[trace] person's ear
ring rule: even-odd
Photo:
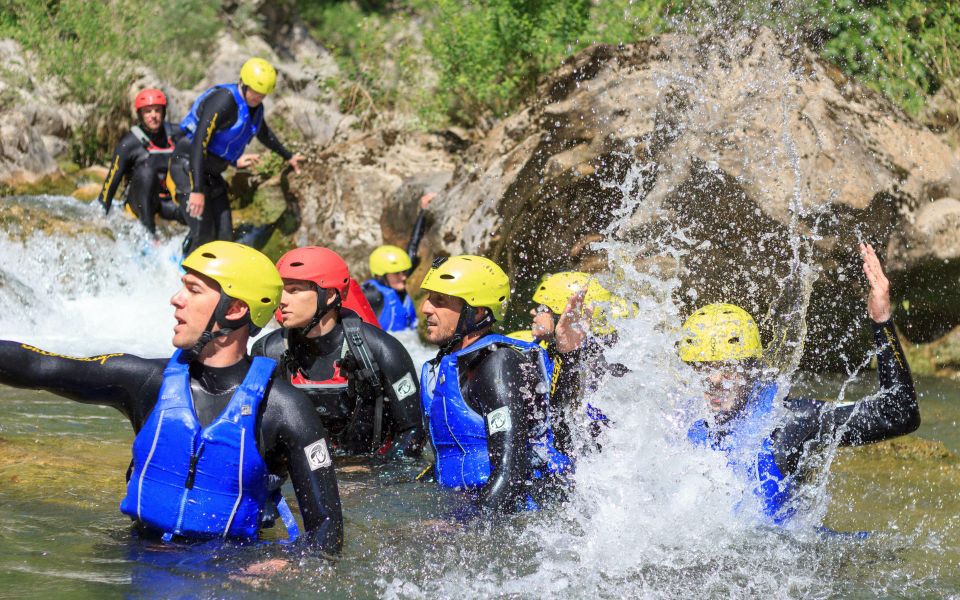
[[[232,321],[240,320],[249,314],[249,308],[246,303],[235,298],[230,304],[225,314],[225,318]]]

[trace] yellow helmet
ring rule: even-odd
[[[680,359],[686,362],[707,362],[737,360],[762,357],[762,348],[758,326],[752,317],[743,309],[731,304],[720,303],[705,306],[693,313],[683,324],[679,350]]]
[[[258,328],[267,324],[279,304],[283,283],[272,261],[262,253],[248,246],[228,241],[214,241],[201,246],[191,253],[182,263],[183,269],[189,269],[211,278],[219,284],[224,295],[243,301],[248,305],[251,323]]]
[[[510,333],[506,336],[511,338],[526,342],[535,342],[536,340],[531,330],[519,330]]]
[[[240,71],[240,79],[242,83],[251,89],[260,94],[268,95],[274,91],[277,78],[277,74],[275,69],[267,60],[257,57],[247,59]]]
[[[587,273],[570,271],[544,275],[533,296],[533,301],[546,306],[556,314],[561,314],[565,308],[571,296],[586,287],[587,292],[584,298],[585,305],[600,301],[608,301],[611,296],[610,292],[593,279]]]
[[[463,299],[471,307],[484,307],[489,309],[494,320],[498,321],[502,320],[510,293],[510,285],[508,276],[496,263],[484,257],[467,255],[436,259],[421,284],[421,289],[445,294]]]
[[[616,328],[611,320],[632,318],[637,315],[638,309],[636,304],[614,294],[610,294],[608,299],[602,305],[594,306],[593,315],[591,321],[591,330],[594,334],[602,336],[609,335],[615,332]]]
[[[375,249],[371,254],[369,260],[370,270],[373,276],[378,277],[392,273],[405,272],[412,268],[412,263],[406,251],[397,246],[391,245],[384,245]]]

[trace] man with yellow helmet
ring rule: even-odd
[[[186,136],[178,142],[170,163],[167,183],[178,202],[190,229],[184,244],[184,253],[188,254],[201,245],[212,240],[233,240],[233,227],[226,183],[221,175],[227,167],[245,168],[257,165],[260,156],[243,152],[254,136],[266,147],[281,156],[298,173],[302,155],[292,154],[279,140],[265,122],[263,100],[275,89],[277,74],[273,66],[263,58],[251,58],[241,67],[239,83],[214,86],[199,96],[179,126]]]
[[[613,295],[589,274],[575,270],[544,275],[537,286],[532,299],[538,306],[531,310],[532,323],[529,335],[546,348],[548,370],[551,374],[551,407],[556,418],[555,427],[557,447],[561,452],[570,452],[572,443],[571,428],[580,423],[586,426],[595,440],[601,431],[600,425],[608,421],[599,409],[582,401],[585,391],[596,387],[599,379],[609,374],[620,377],[628,371],[624,365],[618,363],[608,364],[603,353],[603,345],[612,345],[617,340],[617,333],[608,315],[626,318],[628,302]],[[511,337],[522,335],[526,332],[514,332]]]
[[[195,541],[222,538],[245,540],[257,538],[264,512],[271,502],[277,502],[291,538],[297,538],[297,525],[278,492],[270,484],[271,479],[289,473],[308,535],[303,540],[324,552],[339,552],[342,542],[342,519],[337,484],[324,429],[308,401],[290,383],[272,378],[276,362],[266,358],[250,359],[245,352],[249,337],[269,321],[279,301],[282,282],[270,259],[254,249],[231,242],[215,241],[200,247],[183,261],[182,288],[170,299],[174,309],[174,353],[171,359],[148,359],[126,354],[109,354],[88,358],[66,357],[14,342],[0,342],[0,382],[6,385],[47,390],[77,401],[115,407],[127,417],[136,433],[126,495],[120,506],[145,535],[171,540]]]
[[[810,462],[808,454],[833,444],[847,446],[867,444],[909,433],[919,427],[920,415],[910,372],[893,325],[888,283],[873,247],[861,244],[863,267],[870,286],[867,308],[872,321],[876,347],[880,392],[858,402],[838,404],[792,397],[780,398],[774,379],[762,369],[763,349],[757,324],[745,310],[730,304],[712,304],[695,311],[684,323],[679,344],[679,356],[701,374],[712,417],[695,422],[689,429],[688,438],[696,445],[725,453],[733,471],[748,478],[747,484],[761,507],[762,521],[780,525],[786,524],[797,511],[793,493]]]
[[[538,345],[491,333],[493,324],[502,320],[510,293],[509,278],[497,264],[483,257],[464,255],[436,259],[420,286],[428,294],[422,304],[427,339],[441,348],[436,358],[424,365],[421,377],[421,397],[435,455],[436,480],[441,486],[464,491],[485,511],[508,512],[538,505],[562,487],[563,474],[570,468],[570,460],[554,448],[546,368]]]

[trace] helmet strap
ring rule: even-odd
[[[462,310],[453,336],[446,342],[440,346],[440,355],[448,354],[454,350],[463,340],[468,335],[492,326],[496,322],[489,308],[483,318],[477,321],[477,310],[475,307],[465,304]]]
[[[317,309],[312,319],[305,327],[301,329],[301,334],[305,337],[314,327],[318,325],[322,318],[331,310],[338,309],[342,306],[342,298],[338,290],[332,290],[336,296],[333,302],[328,304],[328,298],[331,290],[327,288],[322,288],[316,285],[317,297]]]
[[[207,326],[195,345],[188,352],[191,361],[197,359],[206,345],[213,340],[227,335],[245,325],[250,326],[252,335],[260,328],[254,328],[249,319],[249,314],[244,318],[237,320],[227,319],[225,315],[231,303],[234,299],[228,296],[221,291],[220,298],[216,307],[208,322]],[[215,323],[221,327],[218,331],[212,331]]]

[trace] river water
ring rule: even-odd
[[[621,324],[622,341],[609,355],[633,369],[627,376],[604,383],[593,398],[617,424],[606,432],[602,452],[580,457],[574,490],[565,504],[491,525],[466,518],[457,499],[414,480],[422,464],[372,468],[361,461],[341,461],[337,466],[346,523],[344,554],[336,561],[292,552],[277,543],[248,547],[168,547],[142,542],[131,535],[129,520],[118,511],[133,434],[126,420],[112,409],[74,403],[45,392],[0,388],[0,597],[312,597],[319,593],[329,598],[598,597],[609,598],[766,597],[799,598],[960,597],[960,435],[957,428],[959,394],[954,382],[933,378],[918,381],[923,421],[920,431],[894,444],[840,451],[828,474],[822,474],[810,513],[792,530],[768,530],[729,509],[743,489],[713,453],[691,450],[684,438],[687,424],[700,413],[691,398],[690,372],[673,354],[674,333],[661,325],[676,313],[666,300],[643,297],[639,317]],[[0,235],[0,339],[14,339],[67,355],[84,355],[123,351],[154,357],[169,355],[173,320],[168,300],[177,287],[176,239],[154,246],[132,224],[117,216],[103,222],[96,209],[65,198],[6,198],[0,208],[16,211],[19,221]],[[792,393],[828,398],[860,399],[876,391],[875,372],[864,371],[852,379],[798,373]],[[404,341],[418,365],[434,353],[411,334]],[[821,523],[837,531],[871,531],[866,539],[819,532]]]

